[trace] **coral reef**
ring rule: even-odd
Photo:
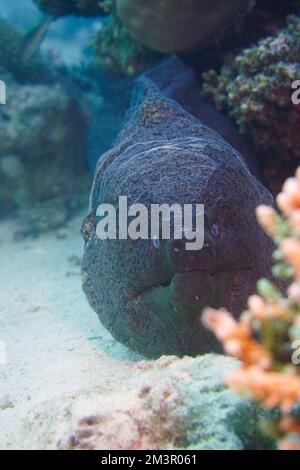
[[[85,392],[74,397],[68,397],[40,405],[31,412],[24,426],[22,437],[22,444],[31,449],[46,449],[127,450],[160,450],[164,449],[213,450],[271,449],[272,441],[264,438],[258,428],[261,411],[258,407],[250,405],[248,400],[236,396],[222,385],[224,373],[236,367],[236,361],[222,356],[208,355],[194,359],[190,358],[163,357],[155,362],[141,362],[135,366],[130,377],[119,385],[118,389],[107,393],[102,389]]]
[[[300,138],[299,129],[300,107],[293,104],[291,100],[292,91],[291,86],[292,82],[300,78],[300,17],[292,15],[287,18],[287,26],[275,35],[262,40],[252,47],[245,50],[236,57],[227,61],[219,74],[214,71],[206,72],[203,77],[204,81],[203,91],[205,96],[211,99],[217,108],[228,114],[236,123],[241,133],[246,134],[251,137],[257,149],[261,152],[262,156],[265,177],[273,187],[274,192],[278,192],[283,181],[291,171],[295,171],[300,159]],[[276,171],[274,167],[274,160],[276,160]]]
[[[268,234],[273,237],[278,247],[274,254],[275,264],[273,274],[282,279],[289,285],[284,296],[270,281],[262,280],[258,283],[258,295],[250,296],[248,303],[248,310],[244,312],[238,322],[224,309],[220,311],[207,310],[203,317],[204,324],[215,333],[224,346],[225,352],[242,360],[242,366],[230,373],[226,379],[229,386],[240,394],[245,394],[268,409],[274,410],[263,426],[265,430],[279,441],[279,448],[286,450],[300,450],[300,329],[300,167],[295,178],[289,178],[277,198],[277,203],[283,214],[279,215],[273,208],[262,206],[257,209],[258,219]]]
[[[206,44],[220,35],[247,13],[251,10],[254,3],[252,0],[167,0],[163,2],[156,0],[117,0],[116,5],[117,13],[127,27],[131,35],[138,41],[151,49],[163,52],[170,52],[187,51]]]
[[[87,178],[84,161],[85,122],[78,105],[65,86],[58,84],[20,84],[15,81],[12,75],[7,72],[3,71],[0,76],[6,81],[9,92],[9,98],[6,105],[0,107],[0,159],[1,193],[0,216],[6,215],[17,209],[20,215],[27,215],[21,219],[24,228],[24,219],[30,233],[39,232],[44,228],[55,227],[59,225],[72,214],[82,198],[82,190],[86,188]]]
[[[161,54],[151,51],[135,40],[130,35],[126,27],[117,16],[115,10],[115,0],[104,0],[101,2],[96,2],[89,0],[78,1],[78,0],[69,1],[53,0],[36,0],[40,9],[56,16],[63,16],[73,14],[88,16],[97,16],[110,14],[110,16],[104,20],[103,25],[99,32],[97,33],[93,42],[93,49],[101,64],[106,70],[117,75],[132,75],[136,74],[150,66],[153,62],[161,57]]]
[[[95,52],[104,67],[111,72],[120,75],[134,75],[148,67],[162,56],[146,48],[140,43],[134,40],[129,34],[127,29],[117,16],[113,13],[105,22],[97,35],[94,45]]]
[[[111,15],[104,24],[95,41],[97,51],[101,62],[112,72],[127,74],[138,72],[149,66],[159,55],[154,54],[154,50],[161,52],[177,51],[182,52],[189,51],[191,61],[203,71],[205,62],[211,67],[217,66],[222,61],[224,50],[237,51],[237,44],[241,48],[259,39],[270,31],[274,31],[275,25],[279,27],[283,26],[282,19],[286,14],[295,12],[296,8],[293,0],[287,0],[279,5],[277,0],[261,0],[257,2],[253,0],[215,0],[211,2],[204,0],[169,0],[162,2],[158,0],[153,1],[143,0],[104,0],[97,2],[90,0],[35,0],[40,9],[55,16],[63,16],[73,14],[87,16]],[[196,51],[201,46],[201,57]],[[243,26],[243,36],[239,33]]]

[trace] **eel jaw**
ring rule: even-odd
[[[167,283],[152,285],[142,291],[137,295],[127,297],[126,309],[130,323],[130,330],[134,332],[134,338],[140,338],[143,345],[147,343],[147,337],[151,338],[148,352],[142,351],[149,357],[158,357],[162,354],[195,355],[216,351],[221,352],[220,346],[211,333],[202,326],[201,319],[203,309],[208,306],[217,308],[225,306],[229,308],[235,303],[236,296],[240,297],[237,287],[241,282],[241,277],[249,276],[249,268],[243,269],[220,270],[211,273],[205,270],[182,272],[176,272]],[[137,346],[133,342],[131,347]]]

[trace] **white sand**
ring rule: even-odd
[[[65,238],[59,238],[60,232],[46,234],[35,240],[13,241],[14,222],[0,223],[0,340],[6,344],[6,364],[2,364],[0,355],[0,449],[16,448],[20,427],[25,416],[36,404],[68,393],[73,393],[99,385],[108,391],[129,374],[134,361],[141,359],[114,340],[101,325],[96,315],[89,306],[81,288],[80,267],[68,258],[82,255],[82,242],[79,230],[82,216],[70,223],[65,231]]]

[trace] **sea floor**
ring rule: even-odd
[[[20,435],[23,421],[29,411],[39,403],[61,396],[67,393],[73,393],[99,386],[108,392],[127,376],[136,361],[142,358],[128,350],[113,339],[100,323],[96,315],[89,306],[81,288],[80,261],[82,254],[82,239],[79,231],[82,217],[78,217],[62,230],[45,234],[36,239],[25,239],[21,241],[14,241],[15,223],[12,221],[0,223],[0,344],[6,348],[6,358],[0,356],[0,449],[21,448]]]

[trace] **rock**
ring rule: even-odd
[[[61,159],[63,154],[67,152],[66,160],[69,156],[74,155],[74,164],[82,155],[82,127],[84,131],[83,119],[78,106],[65,87],[58,83],[50,85],[40,84],[20,84],[15,81],[12,75],[6,74],[4,79],[7,85],[7,89],[9,94],[7,104],[0,108],[1,127],[0,132],[0,158],[4,155],[22,155],[26,163],[30,160],[43,162],[47,157]]]
[[[161,58],[161,54],[145,47],[139,42],[135,41],[129,33],[126,27],[117,16],[116,14],[112,14],[109,19],[105,21],[102,27],[97,34],[94,49],[103,66],[112,73],[118,75],[126,75],[130,76],[135,75],[148,68]]]
[[[232,394],[223,384],[223,375],[237,365],[235,360],[221,356],[207,355],[196,359],[190,358],[163,357],[155,362],[142,362],[137,364],[131,377],[115,389],[108,391],[99,389],[73,397],[68,396],[53,402],[44,403],[32,411],[24,425],[21,438],[24,448],[28,449],[93,450],[155,450],[172,449],[231,450],[270,448],[271,444],[261,434],[258,428],[258,421],[262,413],[247,401]]]
[[[239,22],[241,17],[247,13],[254,4],[253,0],[166,0],[162,2],[158,0],[116,0],[117,13],[127,27],[133,38],[151,49],[163,52],[172,52],[187,51],[206,44],[220,36],[221,32],[226,30],[235,23]]]

